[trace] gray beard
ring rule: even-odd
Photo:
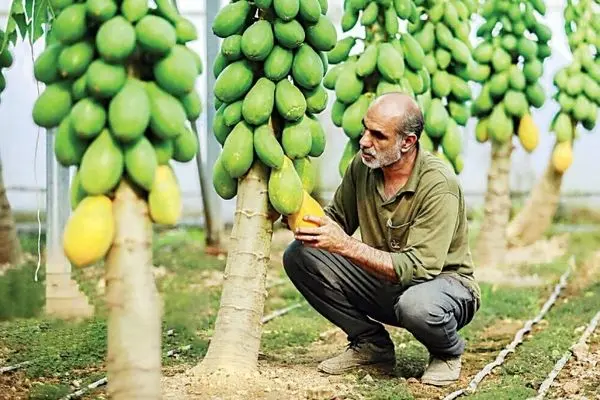
[[[366,154],[372,156],[374,159],[371,161],[366,161],[363,159],[360,160],[368,167],[374,169],[386,167],[394,163],[399,161],[402,157],[401,146],[401,141],[395,147],[391,148],[388,152],[380,153],[381,154],[373,153],[366,153],[362,150],[360,151]]]

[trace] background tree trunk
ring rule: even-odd
[[[264,312],[266,269],[270,254],[273,225],[268,218],[268,194],[267,190],[268,170],[262,163],[255,161],[248,174],[240,179],[233,229],[231,235],[220,306],[215,325],[215,329],[205,358],[193,371],[197,374],[207,374],[219,371],[234,372],[233,377],[238,373],[252,372],[256,369],[261,337],[261,319]]]
[[[510,194],[510,167],[512,147],[512,143],[510,139],[505,143],[492,142],[492,150],[491,163],[489,168],[483,221],[479,232],[475,252],[476,262],[481,268],[494,267],[502,264],[507,249],[506,230],[509,221],[511,205]]]
[[[161,340],[159,300],[152,270],[152,225],[150,220],[146,201],[136,193],[124,177],[117,190],[113,206],[116,228],[114,241],[106,259],[106,299],[109,310],[108,323],[108,333],[107,372],[109,398],[116,400],[133,399],[148,400],[161,399]]]
[[[507,239],[509,247],[526,246],[532,244],[541,238],[545,232],[551,225],[559,203],[562,180],[563,174],[556,171],[552,163],[552,158],[550,157],[545,171],[542,177],[540,178],[531,192],[524,206],[518,214],[510,223],[507,229]]]
[[[19,265],[23,260],[23,254],[16,230],[15,222],[12,213],[11,207],[8,200],[3,180],[3,172],[1,160],[0,161],[0,264],[4,264],[8,263],[12,265]]]

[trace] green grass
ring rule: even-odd
[[[78,323],[70,323],[46,318],[39,314],[44,301],[43,272],[39,283],[33,281],[34,265],[30,263],[11,271],[0,279],[0,319],[7,320],[0,323],[0,356],[8,358],[6,364],[35,359],[40,360],[24,370],[29,378],[48,377],[52,379],[31,388],[30,399],[57,399],[70,391],[68,384],[74,379],[81,379],[83,385],[102,377],[106,347],[106,310],[96,288],[97,280],[103,276],[103,265],[74,270],[75,277],[98,310],[94,318]],[[153,244],[153,263],[164,270],[164,275],[157,279],[157,287],[162,296],[164,308],[162,330],[175,329],[176,336],[163,336],[163,352],[188,344],[193,348],[176,358],[163,358],[163,366],[190,365],[198,363],[207,351],[220,301],[220,286],[217,282],[206,288],[207,281],[216,281],[226,262],[203,254],[204,232],[199,229],[177,229],[155,232]],[[595,284],[567,303],[560,299],[547,316],[549,325],[526,340],[495,375],[486,378],[473,398],[500,398],[523,399],[530,395],[562,354],[576,339],[575,328],[588,322],[600,303],[600,284]],[[568,254],[556,262],[525,267],[524,273],[541,275],[553,283],[543,287],[513,288],[481,283],[482,304],[473,321],[460,332],[468,344],[467,350],[481,359],[481,367],[495,357],[498,351],[513,338],[499,341],[493,350],[480,345],[486,341],[485,332],[507,319],[525,321],[537,314],[566,265]],[[314,359],[305,357],[311,344],[319,340],[319,335],[333,326],[309,306],[290,282],[270,289],[265,305],[265,314],[299,301],[305,305],[264,325],[260,350],[275,363],[289,366],[299,363],[316,363]],[[372,375],[374,382],[366,383],[357,377],[355,391],[370,399],[404,400],[420,396],[401,377],[408,378],[421,376],[428,355],[424,347],[403,329],[393,329],[391,333],[396,344],[398,365],[396,378]],[[569,251],[581,262],[600,246],[600,235],[588,232],[572,233]],[[21,237],[24,249],[32,254],[37,252],[37,234]],[[277,275],[286,276],[280,270]]]

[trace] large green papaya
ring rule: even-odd
[[[168,55],[157,62],[154,66],[153,70],[156,81],[160,87],[169,93],[175,96],[181,96],[193,91],[197,75],[197,68],[196,61],[184,45],[177,44],[171,50]]]
[[[97,136],[104,128],[106,123],[107,115],[103,105],[90,98],[84,98],[75,103],[70,113],[71,125],[79,137],[83,139],[91,139]]]
[[[231,3],[220,9],[215,18],[212,25],[212,30],[215,35],[221,38],[225,38],[234,34],[239,31],[243,27],[250,12],[251,6],[247,0],[241,0],[236,2]]]
[[[66,167],[73,165],[79,165],[88,145],[86,141],[77,136],[77,135],[71,124],[71,120],[69,116],[66,116],[61,122],[57,129],[54,145],[54,153],[58,162],[62,165]]]
[[[280,19],[276,19],[274,23],[274,35],[279,45],[290,50],[298,47],[305,41],[306,36],[305,31],[301,24],[296,20],[284,21]]]
[[[323,64],[318,54],[313,49],[311,46],[304,44],[295,52],[292,68],[292,75],[295,83],[307,89],[315,88],[322,80],[324,72]]]
[[[306,40],[314,49],[321,51],[328,51],[332,50],[337,42],[337,31],[330,19],[323,15],[321,15],[317,23],[307,26],[305,31],[306,33]]]
[[[270,53],[265,60],[263,66],[263,70],[265,77],[275,82],[277,82],[287,76],[292,68],[292,64],[294,59],[294,55],[292,51],[279,46],[275,45]]]
[[[307,114],[305,117],[310,128],[311,132],[311,149],[309,155],[313,157],[318,157],[324,152],[326,144],[326,136],[325,132],[318,119],[312,115]]]
[[[377,58],[377,68],[383,77],[390,82],[398,82],[402,77],[404,71],[398,66],[403,64],[403,58],[390,43],[381,43],[379,46],[379,50]]]
[[[164,91],[153,82],[146,82],[146,91],[150,106],[150,118],[149,125],[153,133],[160,138],[167,139],[176,137],[183,131],[186,118],[186,113],[180,101],[175,97]],[[140,117],[138,121],[136,117],[135,126],[139,128],[143,123],[144,120]],[[136,93],[135,97],[143,98],[142,93]],[[123,133],[127,130],[124,129]]]
[[[166,19],[153,15],[146,15],[138,21],[135,27],[136,38],[140,46],[146,51],[154,54],[163,55],[167,53],[175,46],[177,38],[175,29]]]
[[[266,123],[256,128],[254,134],[254,148],[259,159],[266,165],[271,168],[280,169],[284,160],[284,152],[271,127],[268,123]]]
[[[301,91],[287,79],[283,79],[276,84],[275,95],[275,105],[280,115],[285,119],[289,121],[296,121],[302,118],[306,111],[307,106],[305,98]]]
[[[93,141],[87,149],[82,159],[79,174],[81,184],[86,193],[93,195],[105,194],[112,190],[120,181],[124,168],[124,159],[122,150],[108,129],[104,129]]]
[[[253,162],[254,156],[253,133],[252,127],[244,121],[240,121],[233,129],[227,137],[223,146],[222,158],[223,166],[228,173],[233,178],[238,178],[244,175],[250,168]]]
[[[64,46],[59,43],[53,43],[46,47],[46,48],[37,58],[34,63],[34,76],[37,80],[46,84],[52,83],[59,78],[58,61],[60,55],[64,48]]]
[[[136,34],[134,26],[121,15],[117,15],[101,24],[96,35],[96,48],[103,59],[108,62],[115,63],[122,62],[133,53],[136,45]]]
[[[127,79],[127,73],[123,65],[107,63],[100,59],[96,59],[91,63],[85,76],[86,88],[92,96],[102,99],[105,98],[110,98],[116,95],[121,89],[124,86]]]
[[[294,168],[301,180],[304,190],[310,194],[313,192],[316,184],[316,179],[317,171],[315,167],[308,156],[303,158],[295,159],[293,161]]]
[[[253,125],[262,125],[268,120],[272,113],[274,104],[275,92],[276,85],[270,80],[267,78],[261,77],[255,84],[245,97],[243,101],[242,110],[242,115],[246,122]]]
[[[303,90],[304,95],[306,100],[307,108],[307,112],[316,114],[324,111],[327,105],[328,101],[328,93],[322,85],[317,85],[314,89]]]
[[[303,187],[302,182],[295,169],[292,162],[288,157],[284,157],[283,163],[281,169],[272,169],[270,173],[268,184],[268,192],[270,203],[277,212],[283,215],[288,215],[297,212],[300,208],[302,204],[303,194]]]
[[[247,59],[255,61],[264,61],[271,51],[274,45],[274,39],[273,30],[270,22],[266,20],[258,20],[245,30],[242,36],[241,49]]]
[[[357,66],[353,63],[345,66],[339,75],[334,88],[337,100],[346,104],[350,104],[357,100],[362,93],[364,86],[363,80],[358,78],[355,71]]]
[[[58,69],[63,78],[76,78],[80,76],[85,72],[92,61],[95,52],[93,44],[84,40],[63,48],[58,58]]]
[[[237,179],[232,178],[226,170],[223,165],[222,160],[222,153],[217,158],[213,167],[212,178],[213,186],[218,195],[222,198],[226,200],[232,199],[237,193]]]
[[[145,136],[140,136],[135,141],[126,145],[124,149],[124,164],[126,172],[132,181],[147,191],[151,189],[154,181],[154,177],[158,163],[156,153],[153,146]]]
[[[173,140],[174,145],[173,160],[180,162],[186,162],[191,161],[196,154],[199,148],[199,144],[197,135],[190,129],[186,127],[178,137]]]
[[[52,128],[58,126],[64,117],[69,114],[72,104],[72,100],[70,88],[68,84],[64,82],[58,82],[47,85],[45,89],[36,100],[33,107],[32,114],[34,122],[39,126],[46,128]]]
[[[362,120],[368,109],[370,102],[370,96],[367,94],[362,94],[358,100],[347,107],[344,112],[342,122],[342,129],[350,139],[358,139],[363,132],[364,128]]]
[[[307,117],[303,116],[302,118],[296,121],[286,121],[285,125],[283,129],[281,142],[286,156],[292,159],[305,157],[310,153],[312,146],[312,135],[310,123]]]
[[[108,119],[112,132],[117,139],[124,142],[134,141],[143,135],[147,128],[151,118],[150,111],[151,109],[149,97],[142,82],[134,78],[130,78],[123,88],[119,92],[110,102],[108,110]]]
[[[428,113],[426,113],[424,127],[427,133],[427,135],[433,138],[438,138],[444,135],[446,131],[449,117],[446,109],[439,98],[435,98],[431,100],[430,107]]]
[[[239,99],[246,94],[252,85],[254,75],[251,66],[247,60],[240,60],[227,65],[218,76],[215,83],[214,92],[216,97],[224,103],[231,103]]]

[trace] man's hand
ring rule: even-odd
[[[303,217],[305,221],[312,222],[318,225],[317,227],[299,227],[294,233],[296,239],[302,241],[305,245],[325,250],[331,252],[341,254],[351,239],[337,223],[327,216],[322,217],[308,216]]]

